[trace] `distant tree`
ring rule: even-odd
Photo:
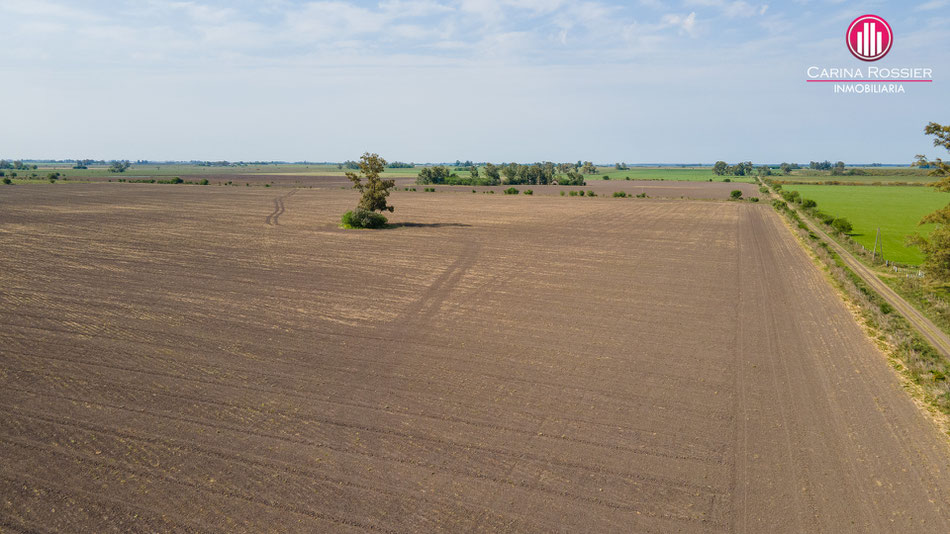
[[[738,176],[745,176],[753,174],[754,170],[754,165],[749,161],[741,162],[732,168],[733,175]]]
[[[359,163],[355,161],[347,160],[342,164],[343,168],[349,169],[352,170],[356,170],[360,169],[360,165]]]
[[[580,172],[584,174],[595,174],[599,171],[593,163],[589,161],[585,161],[581,167]]]
[[[404,168],[414,168],[415,165],[411,163],[407,163],[395,161],[394,162],[390,162],[387,166],[389,168],[395,169]]]
[[[761,165],[756,169],[756,173],[760,176],[769,176],[772,174],[771,169],[769,166],[765,165]]]
[[[491,163],[486,163],[484,170],[485,179],[488,181],[488,185],[498,185],[500,182],[500,174],[497,167]]]
[[[131,167],[131,163],[126,160],[122,161],[113,161],[109,167],[109,171],[115,173],[123,173]]]
[[[561,174],[567,174],[568,172],[577,170],[578,166],[572,163],[561,163],[557,165],[558,173]]]
[[[628,170],[628,166],[623,162],[619,163],[616,163],[615,165],[615,169],[618,170]]]
[[[788,163],[784,162],[780,165],[780,169],[783,175],[789,175],[792,170],[792,166]]]
[[[557,171],[557,166],[553,162],[547,161],[540,164],[540,170],[539,183],[544,185],[553,183],[556,181]]]
[[[362,195],[359,204],[359,208],[369,211],[394,211],[394,207],[388,205],[386,200],[390,192],[389,190],[395,186],[394,180],[383,180],[379,176],[385,169],[386,161],[377,154],[367,152],[362,155],[358,165],[361,176],[351,172],[346,173],[347,178],[353,182],[355,189],[359,190]]]
[[[447,167],[440,165],[430,167],[424,167],[421,169],[417,178],[417,183],[422,185],[429,184],[443,184],[451,175],[450,171]]]
[[[713,173],[720,176],[726,174],[729,168],[728,164],[724,161],[717,161],[713,166]]]
[[[478,179],[479,177],[479,171],[477,166],[471,165],[468,169],[471,177],[474,179]]]
[[[510,163],[502,167],[502,173],[505,178],[505,183],[516,183],[517,180],[520,173],[520,165],[516,163]]]
[[[579,172],[575,170],[571,170],[565,174],[565,177],[560,180],[559,183],[561,185],[575,185],[582,186],[586,185],[583,175]]]
[[[730,197],[735,200],[741,199],[742,195],[742,191],[740,190],[732,190],[730,194]]]

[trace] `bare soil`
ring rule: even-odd
[[[116,184],[0,188],[0,531],[81,532],[357,532],[550,532],[949,532],[950,454],[947,440],[901,389],[898,378],[770,208],[752,203],[394,192],[393,229],[374,231],[341,230],[338,217],[358,199],[350,190]]]

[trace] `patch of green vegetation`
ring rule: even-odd
[[[928,187],[906,186],[869,187],[861,186],[785,185],[785,191],[794,190],[802,196],[815,201],[821,213],[848,220],[853,227],[851,238],[869,249],[874,247],[877,228],[881,228],[885,259],[910,264],[921,264],[923,257],[919,250],[905,245],[906,237],[914,232],[929,235],[933,228],[932,224],[917,226],[923,216],[947,205],[950,201],[950,196]]]
[[[865,184],[869,185],[906,184],[926,184],[934,181],[934,177],[928,175],[928,170],[909,166],[905,167],[848,167],[844,175],[835,175],[830,171],[807,169],[794,170],[788,176],[777,173],[773,174],[773,179],[781,183],[802,183],[831,185],[835,183],[842,184]]]
[[[378,213],[360,208],[345,212],[341,219],[342,225],[346,229],[364,228],[371,229],[384,227],[388,221],[386,217]]]

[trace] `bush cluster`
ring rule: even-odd
[[[342,223],[345,228],[382,228],[388,221],[386,217],[378,213],[360,208],[346,212],[342,217]]]
[[[510,187],[510,188],[503,190],[504,194],[509,195],[516,195],[520,193],[520,191],[514,187]]]
[[[841,233],[846,234],[851,233],[853,229],[852,224],[845,218],[836,218],[831,222],[831,227],[835,230]]]
[[[626,198],[627,196],[627,194],[623,191],[617,191],[619,192],[614,192],[612,196],[615,198]]]

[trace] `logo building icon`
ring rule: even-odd
[[[875,61],[884,57],[890,50],[893,40],[892,30],[888,23],[881,17],[874,15],[864,15],[855,19],[850,25],[847,31],[846,38],[848,47],[851,53],[857,58],[864,61]]]

